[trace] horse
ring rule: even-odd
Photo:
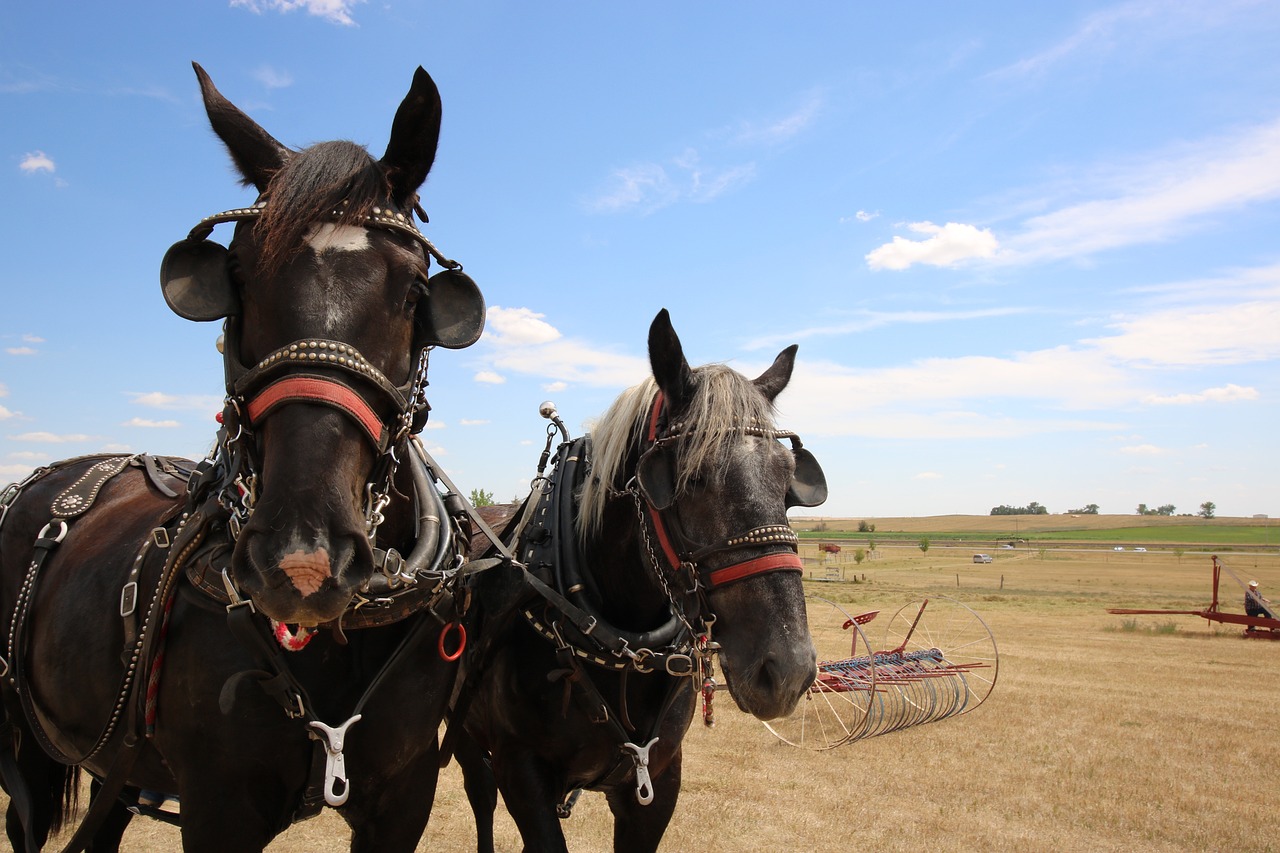
[[[456,711],[466,722],[456,750],[477,824],[478,851],[493,851],[492,814],[499,789],[528,851],[565,851],[561,821],[582,789],[604,792],[614,818],[615,851],[655,851],[674,812],[681,786],[682,744],[701,691],[710,724],[716,654],[735,703],[744,711],[766,720],[790,713],[816,677],[816,656],[807,625],[797,538],[786,521],[787,507],[819,505],[827,497],[821,467],[795,435],[774,426],[773,402],[790,380],[797,347],[789,347],[754,381],[719,363],[690,369],[666,309],[653,320],[647,341],[653,376],[622,394],[587,435],[572,442],[550,403],[542,408],[564,434],[551,475],[540,474],[524,508],[499,513],[518,562],[478,576],[474,614],[484,640],[469,647],[460,694],[468,698]]]
[[[117,850],[139,788],[178,795],[183,849],[190,851],[260,851],[292,822],[334,805],[350,824],[352,851],[412,851],[425,829],[438,777],[438,731],[453,685],[462,644],[459,572],[466,538],[466,507],[416,439],[429,410],[424,392],[430,351],[473,344],[483,330],[484,302],[473,281],[420,234],[419,191],[435,159],[441,118],[440,91],[420,66],[394,118],[387,150],[379,160],[351,141],[323,142],[298,151],[285,147],[221,94],[203,68],[193,63],[208,119],[257,202],[205,218],[167,252],[161,265],[162,294],[177,315],[195,321],[222,320],[226,394],[215,449],[199,464],[144,454],[86,457],[45,466],[0,494],[0,686],[6,710],[0,735],[0,771],[11,800],[5,826],[13,849],[35,851],[74,813],[79,768],[93,773],[96,793],[69,849]],[[220,222],[237,223],[228,248],[206,238]],[[432,258],[445,268],[429,276]]]

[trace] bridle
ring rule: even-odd
[[[695,543],[685,534],[673,505],[660,507],[646,488],[642,477],[636,476],[625,489],[634,498],[649,560],[654,571],[666,589],[670,574],[681,579],[690,593],[697,593],[706,615],[711,613],[705,594],[723,586],[763,574],[775,572],[802,572],[803,565],[798,555],[798,538],[788,524],[764,525],[727,537],[720,542],[707,545]],[[658,392],[650,409],[639,468],[643,467],[645,455],[655,452],[689,434],[690,429],[681,423],[666,424],[665,396]],[[788,550],[742,560],[711,570],[702,563],[713,555],[750,548],[783,544]],[[799,437],[793,432],[752,425],[743,428],[743,434],[761,437],[790,439],[795,453],[802,448]]]

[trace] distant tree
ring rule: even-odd
[[[1024,507],[1016,507],[1005,505],[998,506],[991,509],[990,515],[994,516],[1013,515],[1042,515],[1049,514],[1049,510],[1034,500],[1030,504]]]
[[[1156,510],[1156,514],[1163,516],[1174,516],[1176,509],[1175,505],[1170,504],[1166,504],[1161,506]]]
[[[923,538],[919,541],[918,546],[923,553],[927,553],[930,547],[930,543],[928,538]]]
[[[870,537],[869,536],[867,550],[870,552],[874,552],[876,547],[875,539]]]
[[[1215,517],[1216,507],[1215,503],[1211,501],[1206,501],[1200,505],[1199,515],[1206,519],[1211,519]]]
[[[470,502],[475,507],[489,506],[494,504],[493,493],[482,489],[472,489],[470,495]]]
[[[861,564],[866,558],[866,552],[863,548],[859,548],[855,550],[854,555],[855,564]]]
[[[1140,503],[1137,508],[1137,514],[1143,516],[1152,514],[1145,503]]]
[[[1091,503],[1082,508],[1069,510],[1067,514],[1078,515],[1086,514],[1095,515],[1099,514],[1099,505],[1097,504]]]
[[[1173,549],[1173,553],[1180,563],[1181,559],[1185,553],[1184,549],[1180,548]]]
[[[875,525],[864,520],[860,520],[858,526],[858,532],[874,532],[876,529]]]

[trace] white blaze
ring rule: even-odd
[[[370,245],[366,229],[358,226],[328,223],[319,223],[311,227],[304,241],[318,254],[328,251],[352,252],[367,249]]]

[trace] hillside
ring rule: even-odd
[[[986,516],[954,515],[902,517],[831,518],[816,516],[796,516],[791,519],[796,530],[822,530],[826,532],[857,532],[861,522],[875,525],[876,533],[942,533],[1034,536],[1038,533],[1144,528],[1164,529],[1189,526],[1238,527],[1275,527],[1280,538],[1280,520],[1233,517],[1206,519],[1196,516],[1140,516],[1135,514]]]

